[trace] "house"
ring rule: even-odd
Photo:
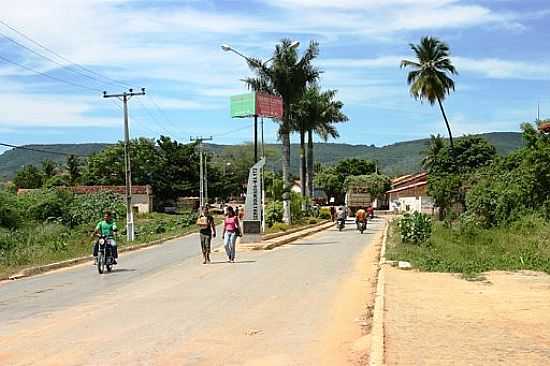
[[[427,194],[428,176],[427,171],[413,175],[408,175],[399,177],[392,180],[392,189],[386,192],[390,205],[390,209],[396,212],[420,212],[428,214],[434,214],[434,200]]]
[[[153,210],[153,197],[154,199],[152,188],[150,185],[141,186],[137,185],[133,185],[131,194],[132,200],[132,207],[135,212],[142,214],[151,213]],[[126,186],[77,186],[73,187],[66,187],[75,194],[81,194],[94,193],[103,191],[110,192],[120,195],[126,196]]]

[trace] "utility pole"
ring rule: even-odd
[[[135,238],[135,233],[133,216],[131,195],[132,191],[131,172],[131,161],[129,151],[129,132],[128,109],[128,100],[132,97],[145,95],[145,88],[141,88],[141,92],[134,92],[132,88],[127,91],[120,94],[107,94],[106,90],[102,93],[104,98],[117,98],[123,102],[124,120],[124,144],[125,166],[126,195],[127,211],[127,240],[132,242]]]
[[[200,167],[200,187],[199,202],[201,211],[208,201],[207,190],[207,179],[206,164],[206,160],[204,157],[204,150],[203,141],[210,141],[213,139],[211,135],[209,138],[203,137],[190,137],[190,141],[195,142],[195,141],[199,143]]]

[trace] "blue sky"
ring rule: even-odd
[[[438,109],[418,102],[409,96],[405,71],[399,69],[399,60],[412,57],[408,44],[417,41],[424,35],[436,36],[449,43],[454,62],[460,74],[456,78],[457,90],[445,101],[454,134],[500,131],[519,131],[519,123],[535,120],[538,101],[544,118],[550,115],[550,42],[547,25],[550,20],[550,4],[545,0],[300,0],[215,1],[57,0],[20,0],[3,9],[0,19],[66,58],[108,77],[138,88],[146,87],[149,95],[130,100],[131,135],[153,137],[165,133],[185,142],[192,135],[213,135],[215,143],[238,143],[252,139],[251,120],[229,119],[229,96],[247,91],[240,79],[250,74],[243,59],[219,49],[226,42],[248,55],[266,59],[270,57],[275,43],[283,37],[301,41],[301,50],[311,40],[319,40],[321,53],[317,63],[324,70],[320,86],[337,90],[351,122],[340,126],[341,137],[338,142],[384,145],[446,132]],[[119,106],[101,97],[99,91],[121,92],[121,85],[82,76],[77,69],[0,24],[0,56],[56,78],[83,85],[91,90],[65,84],[36,74],[0,59],[0,141],[13,144],[46,143],[107,142],[119,140],[122,135],[122,114]],[[276,141],[276,125],[266,120],[266,141]],[[4,35],[58,62],[53,63],[10,41]]]

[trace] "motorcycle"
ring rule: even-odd
[[[358,222],[357,223],[357,227],[361,234],[363,234],[363,233],[366,229],[367,224],[366,220]]]
[[[113,247],[111,243],[111,239],[104,236],[101,236],[98,240],[98,248],[97,267],[99,274],[103,274],[105,269],[107,269],[107,272],[111,272],[114,264]]]
[[[337,226],[339,231],[342,231],[344,229],[345,225],[345,219],[339,218],[337,221]]]

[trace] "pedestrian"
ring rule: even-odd
[[[237,238],[240,234],[239,220],[235,213],[234,209],[230,205],[227,210],[227,214],[224,220],[223,235],[224,241],[224,245],[228,258],[228,262],[234,263],[235,257],[235,247]]]
[[[211,263],[210,257],[211,249],[211,240],[216,237],[216,231],[214,219],[209,213],[209,207],[204,205],[202,212],[197,221],[197,225],[199,225],[200,230],[199,230],[201,246],[203,257],[204,259],[203,264]]]
[[[336,214],[336,210],[334,206],[332,205],[330,208],[330,213],[332,222],[336,221],[335,220]]]

